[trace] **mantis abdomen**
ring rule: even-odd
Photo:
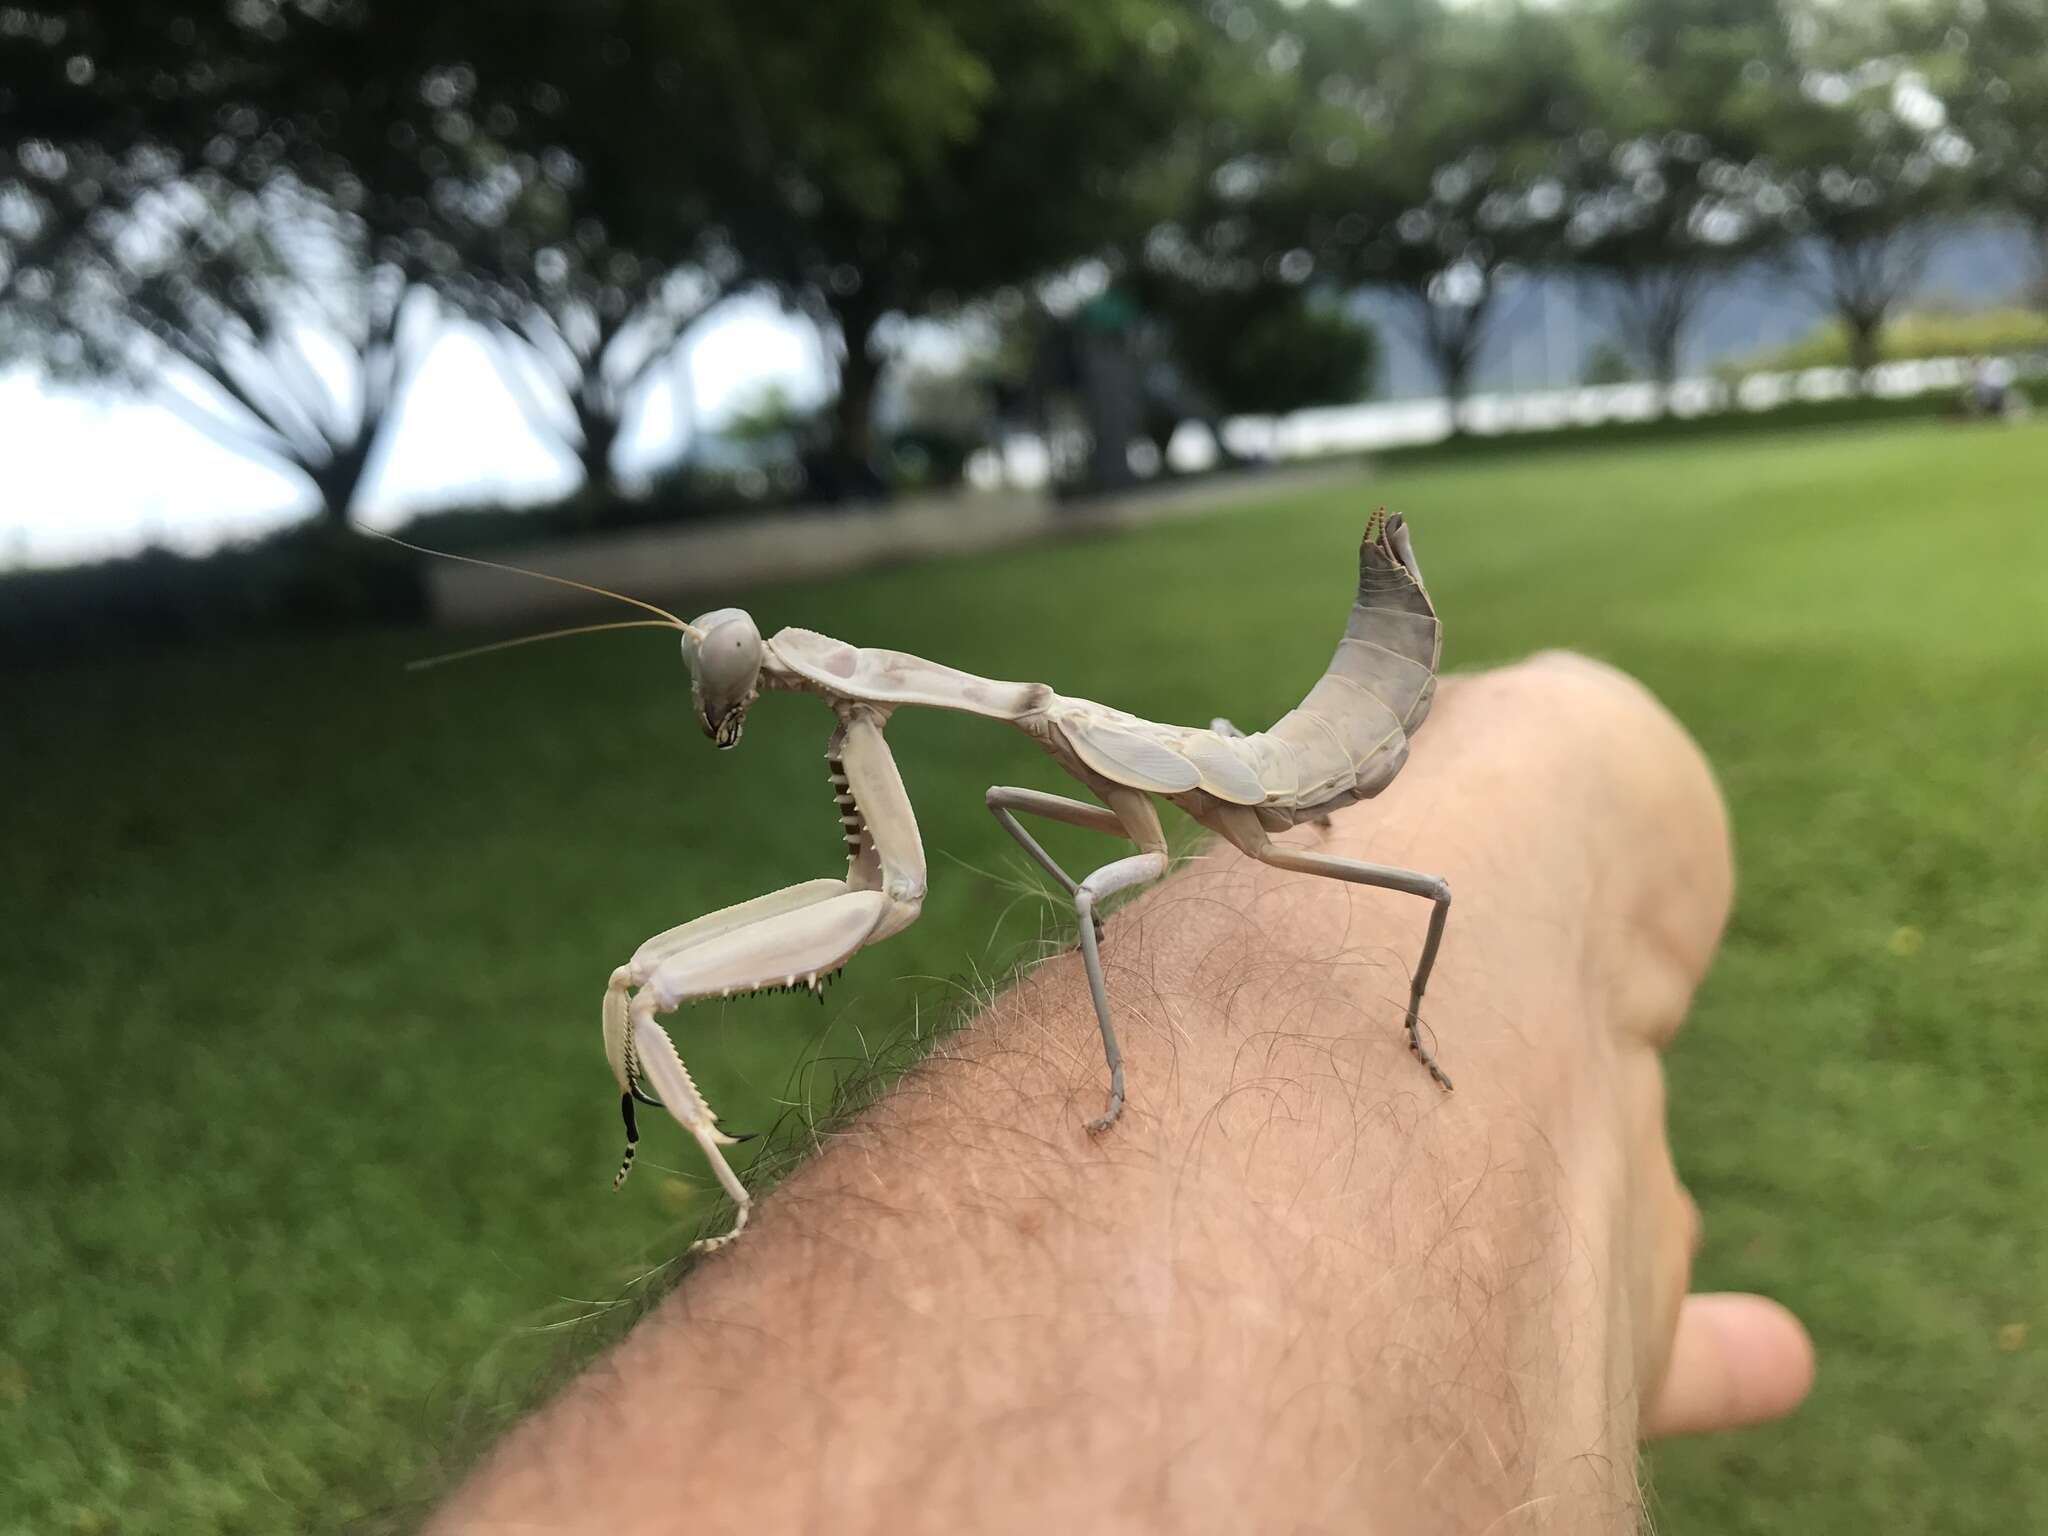
[[[1261,777],[1272,788],[1292,788],[1260,808],[1262,820],[1278,828],[1376,794],[1396,775],[1407,755],[1409,738],[1428,714],[1441,650],[1441,628],[1425,588],[1401,517],[1375,517],[1361,547],[1359,589],[1344,634],[1324,674],[1295,709],[1245,743],[1262,759]]]

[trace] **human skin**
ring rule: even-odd
[[[433,1532],[1128,1531],[1602,1532],[1636,1528],[1640,1439],[1764,1421],[1794,1408],[1811,1383],[1811,1347],[1791,1314],[1760,1298],[1685,1295],[1700,1224],[1666,1146],[1662,1057],[1717,946],[1732,891],[1727,822],[1705,761],[1675,722],[1635,683],[1597,663],[1557,655],[1445,684],[1405,771],[1384,795],[1290,841],[1445,875],[1455,900],[1424,1016],[1457,1092],[1438,1090],[1404,1046],[1401,1005],[1428,908],[1413,898],[1275,870],[1212,849],[1110,919],[1104,956],[1132,1094],[1120,1125],[1091,1140],[1105,1073],[1081,967],[1071,952],[1037,967],[763,1201],[744,1240],[701,1265],[606,1358],[507,1438],[429,1527]]]

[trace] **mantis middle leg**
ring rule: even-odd
[[[1108,897],[1162,877],[1168,866],[1166,844],[1154,805],[1147,795],[1119,787],[1105,793],[1108,809],[1041,792],[998,786],[988,792],[989,809],[1012,835],[1074,898],[1084,965],[1111,1078],[1104,1114],[1086,1125],[1091,1134],[1101,1134],[1117,1122],[1126,1099],[1122,1055],[1110,1014],[1100,956],[1102,927],[1095,908]],[[1141,851],[1103,866],[1078,882],[1072,879],[1016,820],[1012,810],[1023,810],[1087,829],[1129,838]]]
[[[1073,897],[1079,894],[1079,885],[1017,820],[1014,812],[1021,811],[1112,836],[1127,836],[1123,825],[1109,809],[1054,794],[1009,786],[993,786],[987,791],[986,802],[992,814],[1017,843]],[[1098,940],[1103,935],[1099,917],[1095,923]]]
[[[1406,1014],[1408,1045],[1436,1082],[1449,1091],[1454,1085],[1421,1039],[1418,1011],[1438,952],[1451,901],[1449,885],[1439,876],[1299,849],[1273,842],[1255,816],[1234,811],[1216,824],[1228,840],[1244,852],[1266,865],[1424,897],[1433,904],[1422,952],[1414,972]]]

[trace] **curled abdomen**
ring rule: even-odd
[[[1408,739],[1425,719],[1434,693],[1442,630],[1428,598],[1402,518],[1375,516],[1361,549],[1359,590],[1345,632],[1326,671],[1299,706],[1247,744],[1274,764],[1275,774],[1293,782],[1290,809],[1306,815],[1378,793],[1398,772],[1407,755]]]

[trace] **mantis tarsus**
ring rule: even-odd
[[[747,612],[724,607],[687,622],[648,603],[589,587],[660,616],[632,622],[679,629],[698,724],[722,750],[739,744],[748,709],[763,690],[815,695],[836,717],[826,757],[849,854],[845,877],[811,880],[687,922],[650,938],[610,976],[602,1006],[604,1048],[619,1089],[628,1145],[613,1187],[629,1174],[638,1144],[635,1102],[665,1108],[696,1141],[737,1209],[732,1229],[694,1245],[703,1252],[729,1243],[747,1224],[752,1200],[722,1153],[730,1144],[657,1017],[692,1001],[768,989],[819,988],[857,952],[904,929],[920,915],[928,871],[914,813],[883,732],[894,710],[920,706],[974,714],[1018,727],[1096,798],[1097,804],[1024,788],[992,786],[985,799],[996,820],[1072,896],[1086,972],[1110,1077],[1105,1109],[1087,1128],[1098,1135],[1116,1123],[1125,1102],[1124,1068],[1103,980],[1097,907],[1109,897],[1161,878],[1169,863],[1155,801],[1164,799],[1252,858],[1276,867],[1414,894],[1433,903],[1405,1014],[1408,1046],[1444,1090],[1452,1085],[1420,1038],[1419,1008],[1449,912],[1450,892],[1442,878],[1274,843],[1270,835],[1382,791],[1400,770],[1433,696],[1442,635],[1402,518],[1379,510],[1369,521],[1361,546],[1359,592],[1330,666],[1303,701],[1268,730],[1247,736],[1220,718],[1207,729],[1163,725],[1035,683],[993,681],[894,650],[861,649],[812,631],[788,627],[764,639]],[[1128,840],[1137,850],[1074,880],[1016,819],[1021,812]]]

